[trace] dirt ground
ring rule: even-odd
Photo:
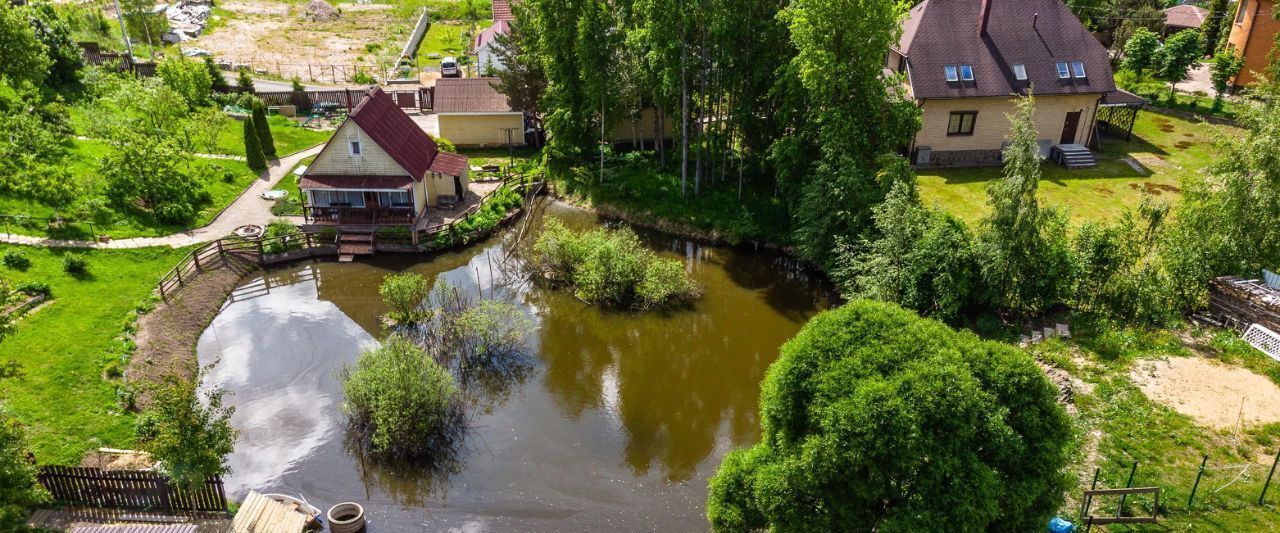
[[[1130,376],[1131,380],[1150,398],[1196,420],[1200,424],[1219,429],[1231,429],[1240,424],[1248,426],[1280,422],[1280,387],[1267,378],[1243,368],[1228,366],[1197,357],[1179,357],[1162,360],[1142,362],[1136,365]]]
[[[257,269],[257,265],[231,256],[226,263],[206,268],[204,273],[180,289],[165,302],[160,303],[151,311],[139,319],[136,337],[137,348],[131,359],[127,372],[128,380],[138,388],[137,404],[141,407],[147,403],[146,384],[156,382],[165,376],[174,373],[189,378],[194,376],[197,369],[195,348],[200,335],[220,310],[229,294],[246,274]]]
[[[388,4],[345,4],[335,5],[342,13],[336,20],[327,22],[310,21],[305,16],[306,4],[269,0],[240,0],[220,4],[220,8],[233,14],[222,26],[201,36],[186,45],[209,50],[217,59],[237,64],[251,65],[255,69],[287,79],[296,76],[307,82],[333,81],[333,73],[321,66],[336,65],[350,70],[356,64],[370,68],[379,63],[379,55],[397,55],[413,23],[394,15]],[[375,53],[366,49],[366,45],[382,45]]]

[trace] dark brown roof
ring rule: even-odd
[[[1186,28],[1200,28],[1208,17],[1208,10],[1194,5],[1179,5],[1164,10],[1165,22],[1167,26]]]
[[[457,154],[445,152],[440,152],[433,163],[431,171],[450,176],[461,176],[466,171],[468,164],[468,158],[464,156]]]
[[[1121,89],[1117,89],[1104,95],[1100,105],[1107,106],[1144,106],[1147,102],[1145,99],[1137,95]]]
[[[299,189],[356,189],[411,190],[413,185],[413,180],[407,176],[363,176],[341,175],[306,175],[299,182]]]
[[[352,112],[349,117],[377,144],[385,151],[406,171],[416,179],[421,180],[430,167],[438,151],[436,143],[405,112],[401,110],[381,88],[376,87],[370,90],[369,95]]]
[[[910,86],[916,99],[986,97],[1024,94],[1030,84],[1037,95],[1109,93],[1115,89],[1107,51],[1060,0],[925,0],[912,10],[903,25],[904,33],[897,50],[908,58]],[[1083,61],[1086,75],[1084,79],[1058,79],[1056,63]],[[944,69],[945,65],[973,65],[974,81],[947,82]],[[1015,64],[1025,64],[1028,81],[1018,81],[1012,71]],[[981,31],[983,6],[990,4],[985,33]]]
[[[510,5],[510,0],[492,0],[492,16],[494,21],[509,21],[514,19]]]
[[[433,95],[433,110],[437,113],[487,113],[514,112],[507,97],[496,90],[494,84],[498,83],[498,78],[442,78],[437,80]]]

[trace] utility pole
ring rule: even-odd
[[[113,0],[119,24],[127,51],[129,65],[131,66],[133,62],[133,51],[130,40],[128,36],[123,18],[123,14],[118,0]]]

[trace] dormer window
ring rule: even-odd
[[[949,82],[955,82],[959,81],[959,75],[957,66],[953,65],[945,65],[944,68],[946,79]]]
[[[1086,78],[1086,75],[1084,63],[1081,61],[1076,61],[1071,63],[1073,76],[1081,79]]]
[[[1068,79],[1071,77],[1068,63],[1064,62],[1057,62],[1057,70],[1059,79]]]
[[[1015,78],[1019,81],[1026,81],[1028,78],[1025,66],[1025,64],[1014,64],[1012,67],[1013,73],[1015,74]]]
[[[362,149],[361,142],[357,139],[350,139],[349,142],[349,149],[351,157],[362,157]]]
[[[974,74],[972,65],[965,64],[959,66],[961,79],[964,81],[974,81]]]

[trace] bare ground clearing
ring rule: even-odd
[[[1280,422],[1280,387],[1267,378],[1240,367],[1229,366],[1198,357],[1175,357],[1162,360],[1146,361],[1135,365],[1129,377],[1149,398],[1192,418],[1201,424],[1218,429],[1234,429],[1240,424],[1248,426]]]

